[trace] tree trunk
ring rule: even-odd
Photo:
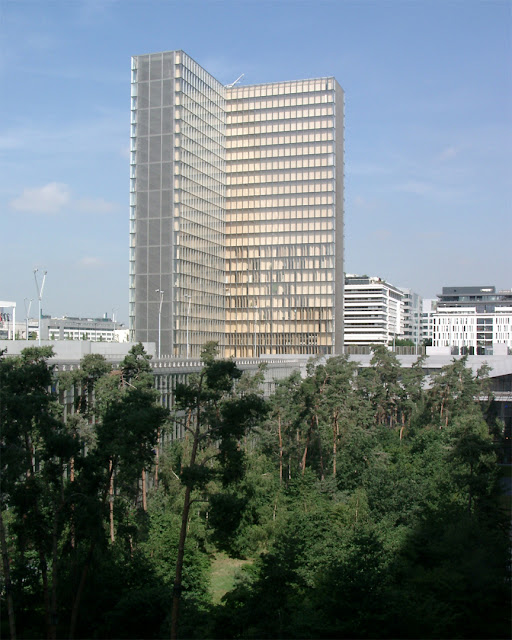
[[[52,573],[50,618],[49,637],[51,640],[55,640],[56,636],[57,618],[57,577],[58,555],[58,516],[57,512],[54,516],[54,521],[52,535]]]
[[[183,565],[188,522],[191,500],[191,487],[187,486],[185,492],[182,520],[178,548],[175,577],[173,589],[173,595],[171,617],[171,640],[177,640],[179,614],[182,586],[182,581]],[[200,376],[196,407],[196,425],[189,465],[194,466],[198,449],[201,424],[201,410],[200,400],[202,385],[203,375]]]
[[[283,478],[283,450],[282,441],[281,420],[281,416],[279,416],[278,419],[278,427],[279,449],[279,474],[280,484],[282,484]]]
[[[158,490],[159,480],[159,462],[160,444],[161,432],[159,427],[157,431],[157,444],[155,452],[155,470],[154,479],[155,489]]]
[[[112,544],[115,540],[114,523],[114,486],[113,467],[113,463],[111,459],[109,462],[109,472],[110,476],[109,487],[109,516],[110,538]]]
[[[72,607],[70,624],[69,639],[73,640],[76,629],[77,620],[84,588],[96,545],[97,540],[96,538],[91,541],[85,562],[82,570],[82,574],[80,580],[75,596]],[[104,506],[110,491],[110,487],[113,486],[113,472],[114,466],[112,458],[109,462],[109,473],[107,479],[106,486],[103,491],[102,502],[103,506]]]
[[[335,479],[337,472],[337,459],[336,461],[337,453],[337,448],[338,426],[338,417],[336,413],[334,417],[333,432],[333,476]]]
[[[72,502],[71,507],[71,520],[70,524],[71,546],[74,550],[75,547],[75,523],[74,518],[75,506]],[[70,461],[70,483],[74,482],[75,478],[75,460],[73,456]]]
[[[0,508],[0,533],[3,571],[5,582],[5,589],[7,600],[7,604],[9,624],[10,636],[11,640],[16,640],[16,632],[14,610],[11,584],[9,559],[5,528],[3,518],[3,512]]]
[[[146,512],[147,510],[147,496],[146,477],[146,473],[145,469],[142,469],[142,501],[143,511]]]
[[[309,444],[310,436],[310,431],[308,431],[304,452],[302,458],[301,466],[302,470],[302,476],[304,476],[307,456]]]
[[[316,426],[317,434],[319,445],[320,468],[321,475],[321,479],[322,483],[325,480],[324,465],[323,449],[321,436],[319,428],[319,423],[317,414],[315,414],[314,419]]]
[[[43,585],[43,594],[45,609],[45,618],[47,633],[48,638],[51,638],[51,634],[50,601],[47,568],[46,558],[43,550],[40,546],[38,550],[41,573]]]

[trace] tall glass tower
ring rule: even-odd
[[[225,323],[225,207],[226,191],[225,168],[225,91],[223,86],[182,51],[176,51],[132,57],[130,233],[130,326],[134,340],[155,342],[160,354],[184,357],[198,354],[202,345],[211,339],[224,345]]]
[[[314,354],[341,353],[343,345],[343,91],[333,77],[268,84],[224,87],[182,51],[135,56],[132,60],[132,100],[130,258],[130,326],[134,340],[157,342],[163,355],[198,356],[201,346],[210,339],[218,342],[226,356],[252,357],[264,354]]]
[[[317,79],[228,88],[226,93],[227,123],[227,250],[226,261],[227,277],[226,330],[227,354],[240,356],[258,356],[262,354],[325,354],[334,352],[334,345],[343,345],[343,92],[333,77]]]

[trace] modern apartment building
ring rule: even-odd
[[[485,287],[443,287],[442,294],[438,295],[437,309],[433,316],[433,347],[451,347],[454,353],[477,355],[494,354],[498,349],[505,350],[512,349],[512,290],[497,291],[493,285]]]
[[[345,300],[344,321],[345,345],[369,346],[375,344],[389,344],[403,333],[403,294],[400,289],[377,277],[360,276],[347,274],[345,281],[345,289],[344,296]]]
[[[421,309],[420,334],[421,342],[424,344],[432,345],[433,337],[433,321],[434,315],[437,309],[437,299],[423,299]]]
[[[422,299],[418,294],[409,289],[401,289],[403,296],[403,305],[402,332],[400,337],[411,341],[416,345],[421,344],[421,325]]]
[[[157,342],[162,355],[197,357],[204,342],[217,340],[227,356],[257,356],[265,354],[323,354],[343,351],[343,94],[334,77],[254,85],[223,86],[184,52],[175,51],[132,57],[132,103],[130,225],[130,328],[134,340]]]

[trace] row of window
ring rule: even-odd
[[[254,282],[247,276],[251,274],[240,272],[233,272],[226,277],[226,283],[230,285],[230,291],[232,295],[235,290],[242,295],[244,288],[248,285],[268,284],[273,282],[277,284],[280,282],[332,282],[334,279],[333,269],[323,268],[299,273],[292,271],[286,271],[280,274],[278,279],[276,280],[272,271],[270,270],[258,272]],[[256,290],[258,289],[251,286],[251,290]]]
[[[227,198],[256,197],[274,195],[296,194],[309,193],[324,193],[334,191],[334,185],[332,179],[331,181],[299,182],[296,184],[276,184],[272,186],[266,186],[246,188],[228,188],[227,193]]]
[[[272,173],[285,170],[333,166],[332,157],[324,156],[319,157],[310,157],[287,159],[283,159],[270,161],[243,163],[238,163],[232,160],[226,167],[226,172],[228,175],[228,182],[230,179],[229,174],[242,174],[241,178],[250,182],[252,177],[257,177],[262,172],[267,171]],[[231,181],[235,179],[235,175],[231,175]],[[250,175],[255,171],[255,176]]]
[[[279,111],[274,110],[270,111],[257,111],[253,113],[249,113],[231,114],[227,116],[228,134],[230,130],[230,125],[241,124],[248,124],[256,122],[262,122],[278,120],[334,116],[334,105],[320,107],[288,110],[283,109]],[[255,133],[254,127],[250,127],[249,132]]]
[[[273,294],[247,295],[238,295],[228,296],[226,309],[238,309],[241,314],[245,310],[248,310],[244,317],[257,318],[263,310],[277,314],[277,317],[286,317],[282,314],[293,314],[289,318],[295,317],[299,320],[330,319],[333,311],[333,298],[332,291],[320,298],[319,291],[314,291],[312,296],[302,295],[277,296]],[[265,317],[274,317],[268,315]]]
[[[226,224],[227,233],[231,228],[233,223],[237,222],[280,221],[293,220],[297,221],[302,220],[309,220],[327,218],[333,218],[334,210],[333,206],[327,207],[310,207],[303,205],[298,206],[294,204],[293,208],[278,208],[274,210],[268,210],[260,211],[256,209],[252,209],[248,211],[237,209],[227,211]]]
[[[334,244],[325,244],[317,245],[309,244],[292,246],[275,244],[270,246],[262,246],[250,247],[246,246],[232,247],[227,253],[228,259],[235,259],[240,260],[259,257],[264,258],[282,258],[319,257],[334,256]]]
[[[229,97],[226,102],[226,111],[229,113],[237,113],[245,111],[249,111],[253,112],[264,109],[270,109],[275,110],[281,108],[303,106],[312,105],[316,105],[334,102],[334,93],[313,93],[300,96],[287,98],[260,99],[248,100],[237,100]]]
[[[328,243],[333,244],[334,239],[332,233],[322,233],[314,231],[307,234],[301,234],[297,233],[292,236],[282,233],[275,233],[271,235],[262,236],[261,238],[259,234],[247,235],[244,239],[237,236],[226,236],[226,242],[227,246],[242,246],[246,244],[250,246],[280,244],[297,246],[308,243],[313,244]]]
[[[324,179],[325,180],[334,178],[334,173],[333,169],[322,169],[324,170],[306,171],[290,171],[278,173],[271,172],[267,173],[260,173],[248,176],[246,174],[227,176],[227,185],[267,184],[278,182],[310,181]]]
[[[332,118],[324,118],[322,119],[313,119],[295,120],[292,122],[284,122],[258,126],[243,126],[238,127],[232,126],[227,128],[227,142],[229,147],[229,142],[233,137],[250,136],[277,133],[296,132],[312,130],[333,129],[334,125]]]
[[[226,156],[227,162],[257,159],[282,158],[285,163],[284,158],[313,155],[329,154],[327,161],[324,166],[334,165],[333,148],[333,144],[317,144],[311,143],[307,145],[281,147],[276,145],[267,147],[249,148],[242,150],[228,150]]]
[[[313,221],[282,223],[278,223],[270,224],[263,221],[261,223],[229,225],[229,234],[244,235],[254,233],[270,234],[275,233],[291,233],[306,231],[318,231],[333,230],[334,226],[334,222],[332,218]]]
[[[324,78],[320,78],[260,84],[245,86],[241,85],[228,88],[228,95],[232,98],[246,98],[250,97],[279,95],[318,91],[332,90],[334,87],[334,80],[331,76]]]
[[[332,205],[334,202],[334,195],[307,196],[292,198],[275,198],[271,199],[265,198],[259,198],[251,200],[244,200],[231,198],[226,201],[226,209],[238,209],[242,208],[246,210],[251,209],[258,209],[282,207],[309,206]],[[284,193],[295,193],[292,191],[284,191]],[[175,198],[175,202],[180,201]]]
[[[267,257],[244,259],[231,256],[226,267],[226,272],[237,272],[242,278],[246,277],[250,283],[253,278],[256,280],[258,274],[262,271],[272,271],[275,275],[276,280],[280,278],[280,271],[298,271],[302,272],[312,269],[316,270],[330,269],[334,269],[334,256],[310,257],[295,256],[282,258],[278,257],[271,259]]]
[[[254,137],[256,136],[242,136],[235,138],[228,138],[226,141],[226,147],[229,159],[230,149],[234,149],[271,146],[280,145],[287,145],[305,144],[317,142],[326,142],[334,140],[334,132],[331,128],[321,131],[315,128],[312,133],[308,133],[289,135],[273,135]],[[327,154],[329,151],[325,151]]]

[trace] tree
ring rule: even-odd
[[[133,347],[122,362],[119,370],[111,372],[97,379],[94,385],[96,400],[95,444],[83,459],[76,479],[77,489],[88,500],[89,523],[83,523],[86,531],[84,539],[87,548],[71,610],[70,637],[75,633],[82,596],[96,547],[103,537],[104,512],[110,495],[110,502],[108,506],[110,539],[113,543],[113,519],[114,481],[127,506],[138,492],[138,480],[145,469],[151,465],[158,431],[167,417],[167,411],[157,404],[157,393],[154,389],[149,360],[142,345],[138,344]]]
[[[185,489],[175,574],[171,622],[171,639],[177,638],[180,603],[182,588],[185,547],[190,509],[193,500],[207,498],[209,481],[217,478],[225,489],[243,476],[244,458],[241,443],[244,436],[259,423],[263,416],[264,402],[260,394],[252,392],[236,395],[236,383],[241,377],[242,373],[231,360],[217,360],[217,343],[208,343],[202,350],[203,367],[198,376],[191,376],[189,384],[176,385],[176,410],[184,414],[186,431],[191,441],[191,447],[187,462],[183,459],[180,477]],[[192,497],[194,490],[200,495],[196,498]]]
[[[32,548],[37,554],[48,638],[56,638],[57,588],[59,577],[59,559],[58,546],[66,525],[65,513],[70,500],[70,488],[66,481],[67,461],[77,453],[77,446],[60,419],[55,394],[51,391],[53,380],[53,366],[48,364],[48,360],[53,354],[52,348],[46,347],[24,349],[20,357],[0,358],[0,397],[2,464],[2,494],[1,515],[2,553],[9,598],[8,603],[11,637],[15,636],[14,607],[12,600],[10,572],[3,514],[7,507],[11,508],[16,517],[12,527],[16,534],[18,549],[22,557]]]

